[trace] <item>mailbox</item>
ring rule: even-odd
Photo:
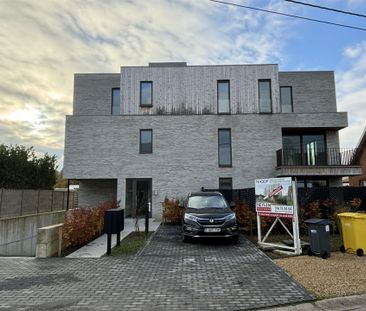
[[[113,209],[105,210],[104,215],[104,232],[108,234],[118,234],[121,232],[120,231],[124,230],[124,209],[120,208],[116,208],[118,209]]]

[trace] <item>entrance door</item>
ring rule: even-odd
[[[126,179],[126,217],[135,217],[137,213],[140,217],[144,217],[145,213],[152,201],[152,179]],[[150,210],[149,217],[152,217],[152,212]]]

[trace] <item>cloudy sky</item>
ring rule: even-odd
[[[341,146],[347,148],[355,147],[366,124],[366,32],[319,24],[211,2],[207,0],[152,0],[148,1],[98,0],[23,0],[0,0],[0,143],[31,145],[40,153],[56,154],[62,167],[65,115],[72,113],[73,78],[74,72],[118,72],[121,65],[143,65],[155,61],[186,61],[190,64],[269,63],[278,63],[280,70],[334,70],[336,75],[338,111],[349,111],[349,127],[341,131]],[[366,18],[328,12],[280,0],[231,0],[236,3],[366,28]],[[302,0],[306,2],[366,14],[366,0]]]

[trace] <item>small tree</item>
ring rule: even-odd
[[[56,155],[51,156],[47,153],[42,157],[37,157],[33,147],[28,147],[16,145],[14,146],[8,146],[1,144],[0,147],[0,188],[23,189],[52,189],[56,181]]]

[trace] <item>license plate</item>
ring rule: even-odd
[[[204,232],[210,233],[214,233],[219,232],[222,230],[219,228],[206,228],[205,227]]]

